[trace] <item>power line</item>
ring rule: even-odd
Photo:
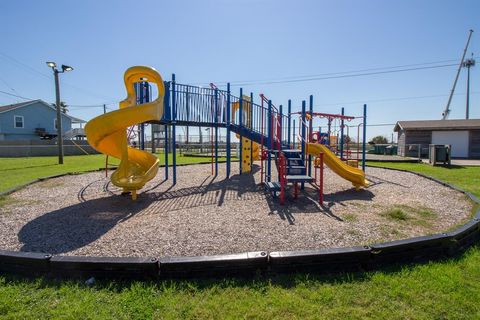
[[[28,98],[18,95],[7,92],[0,90],[0,93],[7,95],[12,96],[26,100],[33,100],[35,99]]]
[[[71,107],[71,108],[68,109],[71,110],[81,110],[87,108],[103,108],[103,104],[102,106],[82,106],[72,107],[70,105],[67,105],[67,107]],[[112,108],[106,107],[104,108],[108,110],[113,110]]]
[[[295,79],[307,78],[328,76],[335,75],[342,75],[354,73],[375,71],[393,69],[404,68],[409,67],[422,66],[434,64],[444,63],[457,61],[457,59],[451,59],[447,60],[443,60],[431,62],[420,63],[400,65],[387,67],[381,67],[362,69],[356,70],[335,72],[307,75],[291,76],[272,79],[250,80],[241,80],[230,82],[231,84],[240,83],[260,82],[271,81],[287,80],[292,79],[297,80]],[[215,83],[225,84],[229,81],[224,81]],[[200,84],[205,84],[203,83],[197,83]]]
[[[7,83],[4,79],[0,77],[0,80],[4,83],[7,88],[8,88],[13,92],[18,93],[14,88]]]
[[[243,80],[231,81],[230,84],[236,86],[248,84],[268,84],[272,82],[277,83],[282,83],[291,82],[289,80],[293,80],[292,82],[296,82],[302,80],[312,81],[312,79],[327,77],[329,80],[330,76],[360,76],[355,73],[361,73],[373,71],[385,71],[383,73],[390,73],[395,72],[410,71],[410,69],[417,70],[416,68],[411,68],[409,67],[423,66],[421,69],[435,68],[451,66],[451,64],[444,65],[448,62],[454,62],[458,59],[450,59],[448,60],[442,60],[429,62],[410,64],[399,65],[386,67],[381,67],[362,69],[349,71],[345,71],[308,75],[291,76],[272,79],[250,80]],[[220,85],[226,85],[229,81],[216,81],[214,82]],[[193,85],[206,85],[206,82],[199,82],[197,83],[193,83]],[[400,68],[409,68],[409,70],[389,70],[392,69],[398,69]],[[427,67],[433,64],[443,64],[441,65]]]
[[[9,60],[22,67],[35,73],[48,79],[52,78],[48,75],[39,71],[28,65],[23,63],[20,61],[2,52],[0,52],[0,55]]]
[[[0,51],[0,55],[9,60],[15,64],[22,67],[30,72],[43,77],[51,81],[51,76],[45,73],[41,72],[30,66]],[[103,99],[108,98],[106,99],[111,99],[111,97],[104,96],[100,94],[94,92],[71,84],[66,81],[62,80],[62,84],[68,86],[77,90],[82,91],[93,96],[99,97]]]
[[[369,127],[369,126],[373,127],[384,126],[392,126],[396,125],[396,123],[390,124],[384,123],[380,123],[382,124],[368,124],[365,126]]]
[[[435,95],[415,96],[406,97],[390,98],[379,99],[354,101],[346,102],[332,103],[315,105],[314,107],[330,106],[334,106],[356,104],[366,103],[379,102],[385,102],[394,101],[409,100],[424,99],[428,98],[445,97],[449,95],[447,94],[439,94]],[[470,93],[473,94],[479,94],[480,92],[480,91],[474,91]],[[454,95],[465,95],[465,93],[457,93]]]
[[[446,67],[457,66],[457,64],[443,64],[445,65],[427,66],[423,67],[409,68],[394,70],[381,71],[375,72],[371,72],[352,74],[334,76],[318,77],[314,77],[302,79],[285,80],[256,82],[248,82],[240,83],[232,82],[230,86],[239,86],[262,85],[288,83],[305,82],[314,81],[335,79],[344,78],[349,78],[366,76],[382,74],[386,74],[403,72],[423,70],[430,69],[444,68]]]
[[[76,107],[103,107],[103,105],[109,106],[107,105],[115,105],[119,103],[121,101],[110,101],[110,102],[94,104],[90,105],[71,105],[69,106]]]

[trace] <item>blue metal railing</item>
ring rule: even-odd
[[[240,97],[233,95],[227,91],[219,89],[212,85],[212,87],[200,87],[172,82],[168,82],[169,94],[166,96],[169,101],[164,105],[169,106],[165,111],[164,120],[169,121],[175,121],[175,123],[190,123],[194,125],[205,126],[221,126],[225,127],[228,125],[235,132],[257,142],[263,141],[266,146],[269,147],[268,119],[274,119],[279,120],[279,109],[272,105],[270,118],[268,114],[269,109],[266,103],[262,105],[252,102],[253,95]],[[282,125],[281,136],[283,145],[288,145],[288,114],[282,114],[281,121]],[[273,126],[270,135],[273,135],[273,139],[277,144],[278,138],[278,134]],[[230,104],[230,110],[227,110]]]
[[[172,87],[172,92],[175,92],[175,120],[178,122],[188,122],[200,124],[226,124],[226,118],[227,92],[219,89],[200,87],[175,83]]]

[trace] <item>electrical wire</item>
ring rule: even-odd
[[[26,100],[36,100],[34,99],[33,99],[25,97],[15,94],[14,94],[0,90],[0,93],[11,96],[19,98]]]
[[[306,81],[313,81],[312,79],[322,78],[330,79],[330,76],[347,76],[351,77],[360,76],[355,74],[368,72],[368,76],[373,71],[383,71],[378,73],[372,73],[374,74],[398,72],[424,69],[454,66],[458,65],[458,63],[454,63],[445,65],[445,63],[458,61],[458,59],[449,59],[447,60],[441,60],[429,62],[410,64],[399,65],[386,67],[381,67],[362,69],[347,71],[336,72],[308,75],[291,76],[272,79],[250,80],[243,80],[231,81],[230,84],[236,86],[242,85],[259,84],[281,83],[296,82],[303,80]],[[226,85],[229,81],[216,81],[214,82],[220,85]],[[206,85],[205,81],[204,82],[193,83],[193,85]],[[443,64],[436,66],[428,66],[433,64]],[[411,68],[411,67],[423,66],[421,68]],[[398,69],[403,68],[402,70],[389,70],[392,69]],[[408,70],[403,69],[408,68]]]
[[[23,69],[35,74],[43,77],[47,79],[51,80],[51,75],[41,72],[30,66],[22,62],[17,59],[6,54],[2,52],[0,52],[0,56],[2,56],[8,60],[19,66],[23,67]],[[93,96],[95,96],[103,99],[108,98],[106,99],[111,99],[112,97],[103,96],[103,95],[97,93],[71,84],[66,81],[62,81],[62,84],[66,85],[79,91],[82,91]]]
[[[447,67],[457,66],[457,64],[445,64],[443,65],[429,66],[391,70],[373,72],[369,72],[353,74],[338,75],[332,76],[319,77],[315,77],[299,79],[286,80],[270,81],[246,82],[241,83],[233,82],[232,81],[231,86],[240,86],[263,85],[291,83],[306,82],[324,80],[347,78],[359,77],[375,75],[414,71],[430,69],[444,68]]]
[[[398,101],[405,100],[415,100],[431,98],[444,97],[450,96],[447,94],[438,94],[436,95],[414,96],[405,97],[389,98],[355,101],[346,102],[332,103],[315,105],[314,107],[335,106],[369,103],[380,102]],[[471,91],[470,94],[480,94],[480,91]],[[456,93],[453,95],[466,95],[466,93]]]

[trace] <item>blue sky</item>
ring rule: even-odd
[[[0,1],[0,90],[12,94],[54,102],[54,78],[44,62],[50,60],[74,66],[75,71],[61,75],[61,99],[71,106],[71,114],[87,120],[102,112],[102,108],[80,107],[107,103],[110,109],[118,108],[114,103],[124,98],[123,73],[131,65],[149,65],[154,67],[167,79],[175,72],[178,82],[195,84],[212,82],[277,80],[286,78],[444,61],[434,65],[458,63],[470,29],[475,29],[468,53],[480,54],[480,1],[286,1],[262,0],[154,1]],[[363,103],[368,103],[370,124],[379,124],[411,119],[439,119],[444,108],[456,73],[456,66],[438,68],[364,76],[289,83],[248,85],[244,87],[245,92],[264,93],[277,104],[284,104],[291,98],[296,108],[313,93],[315,111],[337,113],[343,105],[348,115],[360,115]],[[451,118],[463,118],[465,113],[466,72],[462,72],[452,104]],[[478,66],[471,69],[471,118],[480,118],[480,71]],[[369,127],[368,135],[384,134],[390,136],[393,126]],[[19,98],[0,93],[0,105],[23,101]]]

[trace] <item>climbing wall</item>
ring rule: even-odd
[[[251,160],[252,153],[252,149],[251,151],[252,145],[252,141],[246,138],[242,138],[241,144],[242,152],[242,173],[247,173],[251,172],[252,168],[252,158]]]

